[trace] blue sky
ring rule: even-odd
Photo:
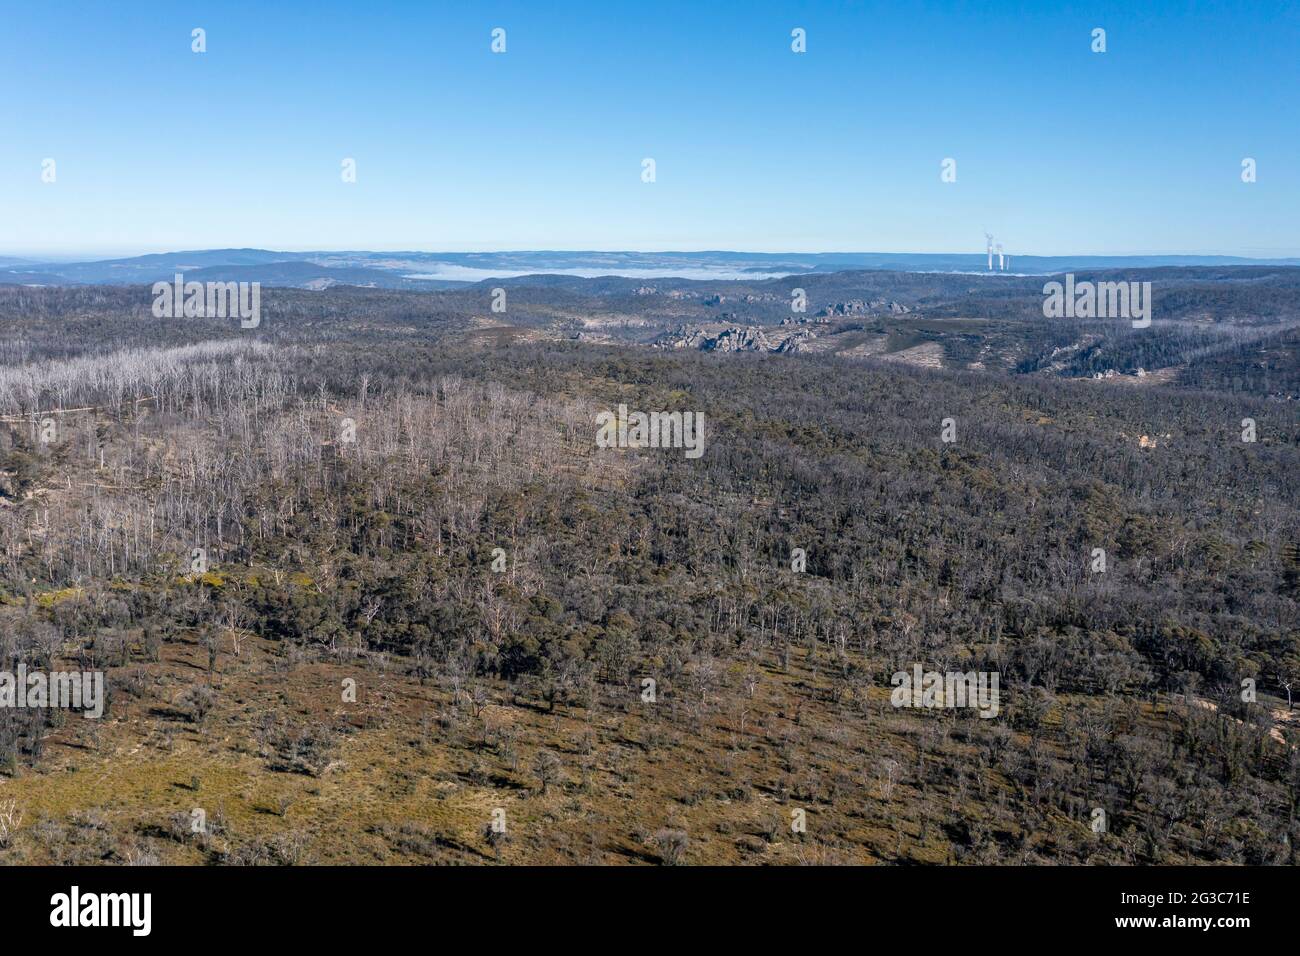
[[[3,3],[0,73],[0,255],[110,255],[231,246],[289,249],[563,249],[978,252],[990,231],[1014,254],[1300,254],[1300,4],[810,3],[330,3]],[[190,52],[193,27],[206,29],[208,53]],[[1257,160],[1258,182],[1241,182],[1242,158]],[[1107,53],[1090,51],[1093,27],[1106,29]],[[489,50],[494,27],[506,29],[507,53]],[[341,182],[343,158],[357,160],[357,183]],[[792,53],[790,32],[807,30],[807,53]],[[957,182],[941,183],[940,164],[957,160]],[[56,183],[40,181],[45,158],[56,160]],[[640,180],[645,157],[656,160],[656,182]]]

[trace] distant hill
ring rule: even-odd
[[[550,251],[492,252],[386,252],[352,251],[285,252],[256,249],[216,249],[187,251],[83,262],[39,262],[15,258],[0,258],[0,283],[54,285],[108,284],[133,285],[171,279],[178,271],[198,279],[257,281],[269,286],[319,288],[345,284],[363,287],[426,290],[454,288],[479,281],[546,275],[548,282],[563,286],[568,279],[610,277],[646,280],[668,277],[687,279],[766,279],[778,276],[834,273],[853,269],[924,273],[987,274],[985,254],[841,253],[643,252]],[[1225,256],[1013,256],[1010,269],[998,277],[1041,275],[1083,270],[1300,265],[1300,259],[1249,259]]]
[[[189,281],[257,281],[267,286],[322,289],[338,285],[347,285],[365,288],[403,289],[417,291],[428,291],[463,287],[470,283],[445,280],[414,280],[386,271],[353,267],[332,267],[304,261],[288,261],[243,265],[216,265],[182,272]]]

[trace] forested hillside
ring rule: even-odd
[[[1064,330],[988,309],[1009,361],[921,368],[875,355],[715,353],[571,339],[556,312],[589,307],[527,287],[503,316],[466,307],[465,290],[422,295],[374,290],[270,293],[263,326],[153,318],[141,289],[0,289],[0,654],[7,666],[106,668],[111,706],[99,722],[42,710],[1,710],[0,860],[32,862],[812,862],[1293,863],[1300,807],[1300,735],[1286,701],[1300,674],[1300,462],[1294,329],[1279,320],[1121,330],[1048,373],[1037,359]],[[891,707],[891,674],[923,667],[1001,674],[1001,713]],[[597,447],[596,415],[619,406],[703,414],[705,453]],[[1087,378],[1104,367],[1160,367],[1166,353],[1185,366],[1183,379],[1139,388]],[[946,355],[960,355],[962,337],[933,333]],[[1254,363],[1258,348],[1270,355],[1267,382]]]

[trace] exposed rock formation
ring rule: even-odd
[[[692,348],[704,351],[729,352],[761,351],[772,352],[797,352],[801,343],[816,337],[811,330],[803,329],[771,337],[757,326],[733,326],[714,332],[684,326],[661,337],[654,343],[660,348]]]
[[[854,316],[869,315],[885,312],[895,315],[909,314],[913,311],[912,307],[891,300],[879,299],[868,302],[863,300],[851,300],[844,302],[836,303],[821,310],[818,314],[824,316]]]

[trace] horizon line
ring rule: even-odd
[[[38,264],[48,262],[90,262],[134,259],[149,256],[162,256],[220,252],[254,252],[311,255],[373,254],[439,256],[538,254],[657,255],[697,255],[720,254],[766,256],[906,256],[984,258],[985,251],[944,251],[940,252],[824,249],[820,250],[797,249],[765,250],[714,247],[685,249],[681,248],[638,249],[620,248],[450,248],[430,249],[408,248],[279,248],[263,246],[220,246],[172,249],[143,252],[66,251],[60,252],[0,251],[1,256]],[[1240,253],[1143,251],[1098,253],[1090,252],[1052,253],[1007,252],[1008,257],[1021,260],[1053,259],[1198,258],[1239,259],[1248,261],[1293,260],[1300,262],[1300,252],[1245,255]]]

